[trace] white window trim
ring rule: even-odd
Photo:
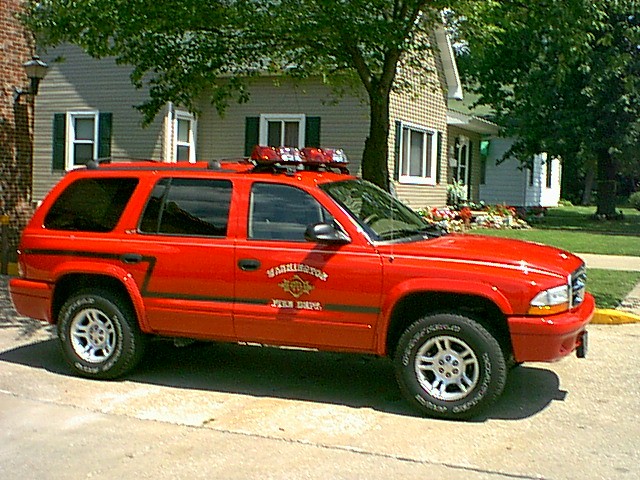
[[[96,159],[98,155],[99,115],[99,111],[73,111],[71,112],[66,112],[66,123],[65,146],[65,170],[69,171],[78,168],[84,167],[84,165],[75,165],[74,151],[75,137],[75,127],[74,120],[77,118],[94,118],[94,124],[93,153],[93,159]]]
[[[268,122],[271,121],[294,122],[299,122],[300,125],[298,137],[298,145],[302,147],[306,146],[305,141],[306,119],[306,115],[302,114],[261,114],[260,117],[259,140],[259,145],[267,145],[268,141]],[[283,128],[282,134],[284,134],[284,130]]]
[[[191,164],[196,162],[197,123],[196,116],[184,110],[173,110],[172,133],[172,162],[177,162],[177,152],[179,146],[189,146],[189,158],[188,160]],[[188,143],[180,142],[178,140],[178,120],[186,120],[190,122],[189,139]]]
[[[463,179],[458,179],[458,181],[462,180],[462,185],[464,188],[464,192],[461,199],[464,200],[468,200],[468,191],[470,174],[469,165],[470,164],[469,159],[471,155],[471,141],[469,137],[462,135],[457,136],[458,144],[458,151],[455,159],[457,164],[453,167],[453,177],[460,177],[460,169],[464,159],[464,170],[465,174]],[[466,153],[466,158],[463,158],[463,149]],[[466,146],[466,150],[462,148]]]
[[[399,174],[399,183],[404,184],[427,185],[436,185],[437,167],[437,130],[408,122],[401,121],[400,138],[395,140],[400,142],[400,155],[398,168]],[[427,135],[432,135],[431,150],[431,172],[425,172],[426,176],[419,176],[403,175],[402,172],[404,171],[403,156],[404,140],[403,136],[405,127]],[[426,161],[427,149],[425,147],[423,154],[423,168]]]

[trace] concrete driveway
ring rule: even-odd
[[[378,479],[401,478],[506,479],[553,478],[557,479],[640,478],[640,355],[640,324],[590,327],[590,355],[585,361],[571,357],[555,364],[529,364],[512,371],[504,397],[484,417],[471,422],[451,422],[418,417],[400,398],[389,362],[377,358],[219,344],[198,344],[180,349],[165,341],[153,342],[141,366],[124,380],[108,382],[90,381],[71,376],[60,356],[56,339],[48,328],[25,318],[0,325],[0,478],[197,478]]]

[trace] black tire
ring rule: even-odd
[[[394,360],[397,380],[402,393],[410,402],[424,413],[433,417],[455,419],[466,419],[477,415],[495,401],[503,391],[507,375],[507,368],[503,352],[497,340],[480,323],[460,315],[442,313],[423,317],[410,326],[400,338]]]
[[[58,334],[63,355],[67,362],[75,372],[82,376],[97,379],[111,379],[121,376],[134,368],[143,355],[147,338],[139,330],[135,316],[128,304],[116,295],[104,290],[84,290],[68,298],[63,306],[58,317]]]

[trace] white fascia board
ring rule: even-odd
[[[435,34],[437,45],[439,49],[448,91],[448,98],[458,100],[463,100],[463,90],[452,47],[449,37],[445,30],[443,25],[438,25],[435,30]]]

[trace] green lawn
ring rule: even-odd
[[[620,220],[596,220],[593,217],[597,208],[593,207],[587,207],[574,206],[570,207],[560,207],[548,209],[546,215],[538,222],[532,224],[535,228],[545,230],[562,230],[588,232],[598,232],[607,234],[622,235],[640,235],[640,211],[630,208],[622,208],[616,209],[624,214],[624,219]]]
[[[524,230],[503,230],[483,229],[471,230],[472,233],[513,238],[543,243],[554,246],[573,252],[618,255],[640,256],[640,214],[637,210],[628,208],[620,209],[624,214],[625,219],[616,221],[596,220],[592,218],[596,207],[559,207],[548,210],[546,215],[532,224],[532,229]]]
[[[506,230],[478,229],[470,231],[470,233],[512,238],[542,243],[558,247],[576,253],[640,256],[640,212],[634,209],[626,208],[620,209],[624,215],[624,220],[608,221],[594,219],[595,207],[559,207],[548,210],[544,217],[532,223],[532,228],[527,230]],[[597,269],[588,269],[587,289],[595,296],[598,308],[615,308],[640,280],[640,272],[626,272]]]
[[[540,229],[536,227],[529,230],[509,230],[479,229],[471,230],[470,233],[512,238],[542,243],[558,247],[572,252],[617,255],[640,256],[640,236],[618,235],[584,232],[577,230],[572,231],[564,230]]]
[[[587,290],[595,296],[597,308],[616,308],[624,298],[640,280],[640,272],[628,272],[597,269],[588,269],[587,274]]]

